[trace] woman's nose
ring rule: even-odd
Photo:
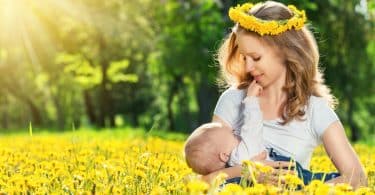
[[[246,60],[246,71],[249,72],[254,70],[255,68],[255,62],[251,60]]]

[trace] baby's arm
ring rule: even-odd
[[[242,114],[243,118],[243,124],[241,128],[241,137],[242,135],[244,141],[250,144],[252,143],[249,141],[254,141],[253,138],[257,138],[257,140],[262,140],[262,130],[263,120],[262,113],[260,108],[258,96],[260,95],[262,91],[262,87],[254,80],[249,86],[247,90],[247,96],[242,100],[242,104],[244,107]],[[251,140],[248,139],[250,138]]]
[[[262,113],[259,106],[258,98],[253,96],[247,97],[243,100],[244,108],[243,113],[244,121],[240,133],[241,141],[237,148],[237,154],[239,161],[247,160],[264,150],[263,133],[263,122]]]
[[[247,96],[242,102],[244,106],[243,113],[244,122],[241,128],[241,135],[245,135],[244,140],[246,141],[247,136],[252,135],[257,135],[255,136],[261,135],[262,131],[263,119],[261,110],[259,105],[259,101],[258,97],[252,96]],[[259,136],[258,139],[260,138]]]
[[[258,97],[262,91],[262,87],[254,81],[249,85],[247,92],[247,96],[242,102],[244,107],[242,115],[243,117],[243,124],[240,130],[240,135],[242,140],[237,148],[237,156],[239,159],[239,161],[246,160],[258,154],[264,150],[263,133],[263,119]]]

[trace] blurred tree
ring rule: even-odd
[[[337,96],[341,104],[338,108],[338,113],[344,125],[348,124],[352,141],[357,141],[361,136],[361,132],[366,135],[368,131],[373,131],[374,123],[365,119],[374,114],[374,109],[371,109],[375,93],[373,84],[375,76],[375,60],[370,58],[374,55],[373,43],[374,41],[374,32],[375,22],[374,17],[375,3],[364,0],[348,1],[341,0],[319,1],[309,1],[283,0],[279,2],[286,4],[292,4],[302,9],[306,10],[308,18],[311,23],[321,51],[321,65],[325,72],[326,83],[333,89],[333,93]],[[224,18],[227,18],[228,7],[247,1],[220,1],[224,9]],[[260,1],[252,1],[255,3]],[[357,124],[361,124],[360,128]]]
[[[374,98],[374,89],[373,85],[375,76],[374,62],[370,57],[370,53],[366,50],[374,40],[374,18],[369,16],[370,9],[363,0],[351,1],[333,0],[326,2],[316,2],[317,6],[316,10],[310,13],[310,18],[320,34],[320,40],[319,44],[322,56],[321,63],[325,70],[327,83],[332,87],[334,94],[336,94],[341,104],[338,108],[339,113],[344,124],[348,124],[352,141],[357,141],[361,136],[361,132],[364,133],[370,129],[370,123],[361,127],[357,125],[363,121],[360,120],[367,120],[354,117],[361,112],[359,105],[369,98]]]
[[[157,80],[154,84],[168,87],[162,89],[163,94],[159,97],[166,101],[159,100],[166,108],[166,118],[168,122],[167,129],[176,129],[175,123],[177,115],[183,114],[184,124],[178,128],[190,129],[199,123],[208,122],[211,116],[214,103],[217,97],[217,90],[215,86],[216,71],[212,66],[214,65],[213,56],[213,48],[222,36],[222,31],[223,23],[217,5],[212,1],[165,1],[160,7],[154,16],[154,20],[159,26],[156,39],[158,40],[156,48],[149,58],[150,66],[150,70]],[[193,106],[189,102],[195,102],[198,106],[198,120],[192,118],[190,114]],[[189,88],[193,88],[194,97],[190,100]]]
[[[15,49],[6,48],[7,55],[3,57],[0,63],[0,82],[2,86],[2,92],[10,95],[29,108],[30,114],[31,117],[23,120],[22,122],[30,121],[34,124],[38,126],[42,124],[43,120],[42,114],[40,108],[42,97],[41,91],[37,89],[35,82],[30,82],[37,74],[32,70],[32,66],[26,61],[24,61],[24,57],[20,51],[19,48]],[[4,96],[6,102],[7,95]],[[22,72],[22,75],[18,74]]]
[[[228,8],[246,0],[217,1],[209,0],[172,0],[156,1],[148,0],[134,1],[112,0],[103,1],[95,0],[61,1],[47,0],[42,2],[38,1],[8,1],[0,6],[1,21],[0,44],[0,113],[1,127],[26,126],[30,120],[37,126],[55,126],[61,129],[69,127],[73,124],[78,125],[87,118],[88,123],[99,127],[114,126],[116,114],[122,116],[127,124],[152,128],[189,131],[198,125],[211,120],[212,112],[219,95],[216,83],[218,70],[214,57],[217,48],[233,24],[227,17]],[[321,63],[325,70],[325,78],[341,102],[338,111],[345,127],[350,130],[352,139],[356,140],[374,132],[375,123],[370,120],[374,113],[374,66],[375,62],[374,23],[375,2],[360,0],[353,1],[333,0],[326,1],[290,0],[281,0],[286,4],[294,4],[306,11],[315,32],[322,55]]]
[[[86,20],[73,21],[69,19],[61,22],[70,27],[62,34],[64,40],[70,43],[65,49],[69,54],[58,59],[58,63],[67,65],[66,72],[73,72],[76,77],[75,79],[83,88],[83,97],[85,104],[87,115],[91,123],[101,127],[107,126],[114,127],[115,123],[115,104],[113,96],[113,86],[120,82],[137,82],[138,75],[125,73],[132,56],[126,53],[126,49],[129,49],[129,43],[132,39],[132,35],[126,28],[129,23],[129,19],[121,14],[121,8],[127,5],[121,1],[114,0],[105,2],[99,1],[81,1],[86,7]],[[95,95],[95,101],[92,99],[92,95]],[[72,38],[71,34],[77,35]],[[126,29],[123,33],[121,29]]]

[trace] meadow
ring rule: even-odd
[[[224,187],[219,186],[223,179],[221,175],[210,185],[199,180],[197,176],[187,166],[183,157],[183,141],[186,136],[181,134],[159,133],[146,133],[141,130],[126,129],[98,131],[90,130],[80,130],[64,133],[50,133],[36,132],[0,135],[0,194],[329,194],[375,194],[375,147],[364,144],[356,144],[354,149],[358,152],[361,161],[364,165],[369,179],[369,187],[352,191],[348,185],[342,184],[334,186],[330,186],[317,181],[308,186],[302,186],[301,190],[296,190],[295,186],[299,181],[294,178],[285,178],[289,185],[274,186],[258,184],[251,187],[242,187],[238,185],[228,185]],[[316,148],[310,167],[314,171],[331,171],[335,170],[322,148]]]

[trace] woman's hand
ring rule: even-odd
[[[272,172],[269,174],[264,174],[262,173],[258,175],[256,179],[258,183],[269,183],[273,185],[278,185],[279,183],[283,184],[284,180],[280,176],[293,173],[293,171],[289,170],[289,171],[282,168],[286,168],[290,167],[290,162],[280,161],[272,161],[266,160],[267,154],[267,152],[263,152],[250,159],[251,161],[258,162],[271,167],[273,168]],[[222,172],[227,174],[227,178],[225,179],[228,179],[241,176],[241,172],[242,168],[241,166],[233,166],[235,167],[231,167],[219,170],[206,175],[201,175],[201,179],[209,183],[220,173]]]
[[[249,97],[251,96],[258,97],[261,93],[263,89],[264,88],[255,81],[257,80],[253,80],[250,84],[247,90],[247,96]]]
[[[239,177],[241,176],[241,172],[242,168],[240,165],[236,165],[238,166],[235,166],[218,170],[206,175],[202,175],[201,178],[203,180],[208,183],[211,183],[216,176],[221,173],[225,173],[227,175],[226,179],[234,178],[235,177]]]
[[[263,152],[254,157],[250,159],[251,161],[258,162],[266,166],[269,166],[273,168],[271,173],[264,173],[260,172],[257,176],[256,179],[258,183],[265,183],[275,185],[284,184],[285,182],[282,176],[284,176],[288,174],[296,174],[294,170],[294,165],[291,165],[290,162],[284,161],[272,161],[266,160],[267,155],[267,151],[263,151]],[[286,168],[288,169],[283,169]]]
[[[215,172],[213,172],[211,173],[206,175],[202,175],[201,174],[200,179],[206,182],[207,183],[211,183],[211,181],[219,174]]]

